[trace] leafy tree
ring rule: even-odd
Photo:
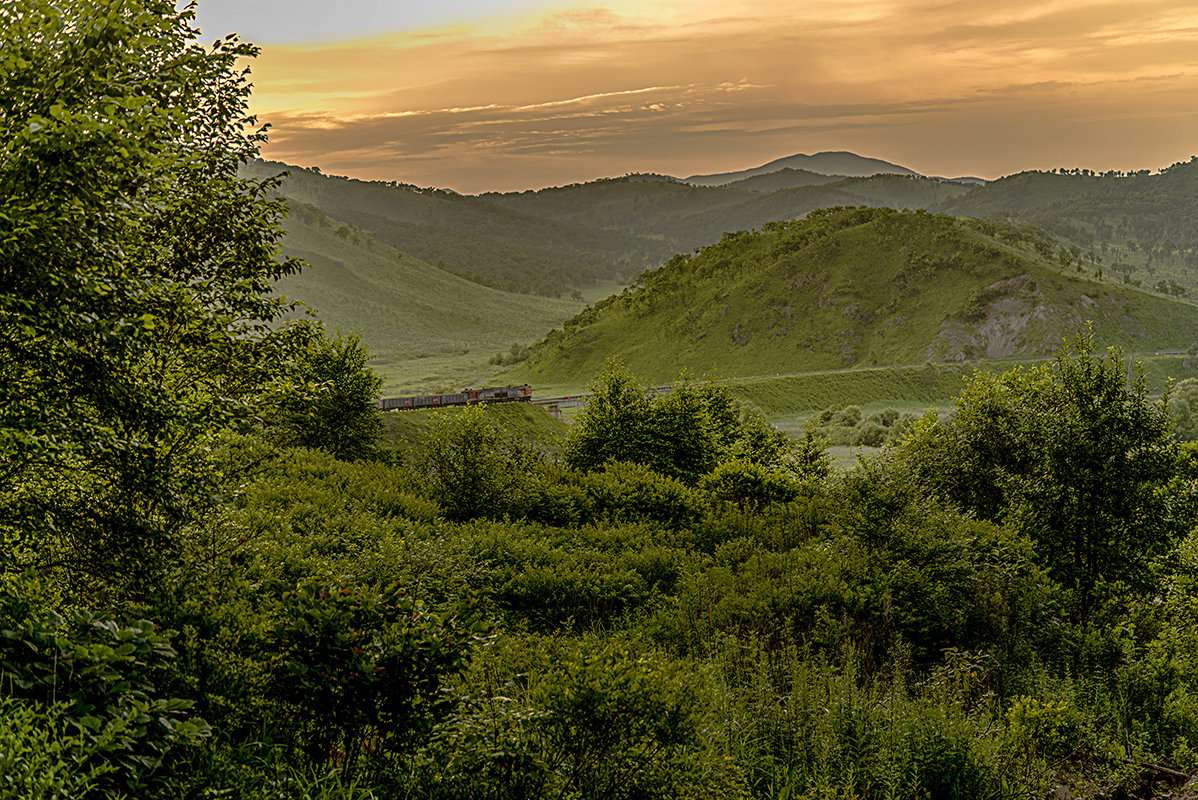
[[[571,427],[565,450],[565,459],[571,467],[588,471],[598,469],[608,461],[640,462],[648,448],[645,430],[650,413],[651,402],[648,392],[641,386],[628,368],[620,362],[613,362],[590,385],[591,395],[583,411]]]
[[[692,483],[716,465],[722,440],[731,441],[734,437],[720,403],[716,421],[709,412],[704,391],[682,379],[670,391],[659,394],[641,386],[625,365],[614,361],[591,384],[592,395],[584,411],[572,426],[566,443],[565,460],[571,467],[588,471],[601,470],[604,464],[615,461],[642,464],[662,474]]]
[[[369,356],[358,334],[327,335],[318,327],[313,327],[307,344],[298,354],[297,360],[289,374],[296,388],[287,392],[280,404],[276,433],[284,444],[322,449],[341,460],[356,460],[368,458],[377,452],[377,443],[383,428],[378,402],[382,379],[367,366]]]
[[[517,483],[527,470],[530,453],[516,443],[506,439],[486,418],[484,409],[480,406],[471,406],[463,409],[438,413],[433,419],[424,462],[426,475],[431,484],[434,499],[444,507],[448,517],[458,520],[500,515],[508,508],[518,487]]]
[[[216,491],[217,471],[207,468],[215,437],[239,420],[248,420],[290,334],[272,329],[282,301],[272,296],[271,282],[298,269],[297,261],[277,259],[281,202],[267,198],[273,183],[238,180],[237,165],[255,156],[266,133],[245,110],[250,84],[236,62],[257,52],[231,35],[207,48],[195,43],[194,7],[179,11],[167,0],[82,0],[66,4],[40,0],[16,0],[0,7],[0,404],[0,537],[11,554],[8,565],[63,565],[72,580],[147,592],[160,583],[181,533]]]
[[[1198,440],[1198,419],[1195,414],[1198,409],[1198,379],[1189,378],[1178,382],[1169,396],[1169,413],[1173,421],[1173,431],[1175,436],[1179,441],[1186,442]]]
[[[1159,487],[1168,481],[1176,464],[1169,420],[1162,405],[1150,402],[1142,372],[1131,374],[1120,351],[1095,354],[1093,336],[1087,331],[1063,346],[1050,366],[1029,370],[1017,368],[998,376],[976,372],[957,401],[956,412],[947,418],[929,414],[916,426],[903,448],[926,488],[984,519],[1011,522],[1038,542],[1040,557],[1064,585],[1080,590],[1083,610],[1090,604],[1096,585],[1104,581],[1137,584],[1147,580],[1147,562],[1166,548],[1174,535]]]

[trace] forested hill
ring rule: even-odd
[[[1013,175],[976,188],[940,208],[949,212],[974,216],[1011,215],[1037,225],[1075,244],[1090,262],[1129,281],[1177,293],[1198,290],[1198,157],[1152,174],[1148,172],[1094,174],[1087,171],[1027,172]]]
[[[438,189],[420,188],[404,184],[364,181],[322,174],[317,170],[258,160],[242,168],[243,175],[257,179],[289,172],[280,190],[286,197],[316,206],[332,218],[374,233],[382,240],[421,259],[480,283],[505,290],[554,296],[599,281],[624,281],[669,256],[674,250],[662,243],[592,226],[522,213],[481,199]]]
[[[843,208],[816,212],[806,220],[766,224],[761,231],[730,234],[694,255],[678,255],[662,269],[644,274],[634,288],[584,311],[541,343],[514,375],[523,380],[565,383],[584,380],[617,354],[639,373],[660,381],[676,377],[679,367],[731,376],[815,369],[1051,353],[1063,337],[1091,319],[1099,341],[1139,351],[1188,347],[1198,335],[1198,306],[1144,293],[1117,283],[1100,280],[1037,229],[941,215],[867,208]]]
[[[864,178],[831,178],[826,182],[782,189],[767,193],[729,187],[718,188],[677,183],[646,183],[623,178],[517,193],[483,195],[487,200],[516,211],[571,222],[581,222],[644,237],[655,236],[672,245],[671,255],[716,242],[726,232],[753,228],[772,221],[804,216],[810,211],[831,206],[872,205],[899,208],[927,208],[947,202],[969,190],[965,185],[934,179],[893,175],[881,175]]]
[[[322,175],[316,170],[259,161],[247,167],[247,175],[258,177],[291,171],[281,191],[288,197],[315,205],[333,218],[371,232],[404,252],[485,285],[529,294],[560,295],[604,281],[626,283],[643,270],[660,265],[674,254],[717,242],[725,232],[755,229],[773,221],[800,218],[814,210],[836,206],[876,206],[1030,222],[1049,231],[1091,272],[1163,293],[1198,295],[1198,162],[1181,163],[1157,173],[1025,172],[985,184],[897,174],[863,177],[822,176],[786,168],[721,187],[697,186],[658,176],[629,176],[531,191],[464,196],[448,191]]]

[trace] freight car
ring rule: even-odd
[[[472,389],[464,389],[460,392],[443,394],[388,398],[380,399],[379,404],[382,411],[436,408],[450,406],[512,402],[531,402],[532,392],[530,385],[521,386],[491,387]]]

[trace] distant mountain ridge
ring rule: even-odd
[[[734,188],[767,193],[786,189],[825,184],[843,180],[849,176],[841,175],[828,175],[807,170],[785,167],[776,171],[741,179],[724,185],[724,188]]]
[[[895,174],[916,177],[923,177],[920,173],[905,167],[875,158],[864,157],[847,151],[827,151],[814,154],[798,154],[774,160],[758,167],[732,172],[694,175],[683,179],[686,183],[702,186],[720,186],[761,175],[773,173],[787,168],[830,176],[865,177],[882,174]]]

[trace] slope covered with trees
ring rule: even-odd
[[[712,370],[723,377],[851,366],[1035,355],[1049,353],[1062,336],[1090,319],[1100,340],[1137,350],[1186,349],[1198,333],[1198,313],[1193,305],[1140,293],[1115,282],[1096,281],[1047,237],[1033,229],[926,213],[867,208],[821,210],[800,221],[767,224],[760,232],[732,234],[693,255],[678,255],[661,269],[643,274],[634,287],[581,313],[545,339],[515,374],[522,379],[567,384],[594,373],[607,358],[617,354],[642,374],[664,381],[682,365],[702,374]]]
[[[289,198],[316,206],[336,220],[370,231],[394,247],[429,262],[497,288],[553,295],[600,281],[625,279],[657,261],[660,245],[583,224],[527,214],[478,198],[438,189],[424,189],[404,184],[365,181],[321,174],[318,170],[293,167],[275,162],[256,161],[242,167],[243,174],[260,179],[286,173],[279,190]]]
[[[1166,294],[1193,294],[1198,288],[1198,240],[1195,233],[1198,216],[1198,157],[1152,174],[1148,172],[1098,174],[1085,170],[1019,173],[977,188],[940,208],[974,216],[1018,217],[1059,236],[1075,249],[1074,256],[1126,282]]]

